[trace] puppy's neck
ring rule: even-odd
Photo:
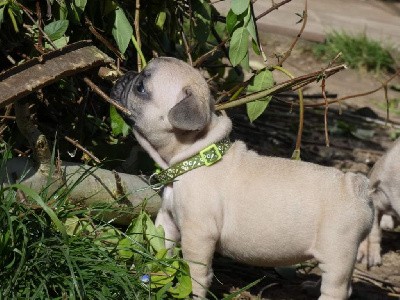
[[[210,123],[205,130],[205,131],[198,135],[193,139],[179,145],[178,149],[173,154],[169,160],[169,166],[173,165],[186,159],[198,153],[202,150],[210,145],[215,143],[219,141],[228,136],[231,131],[232,127],[232,123],[230,119],[226,116],[222,115],[221,116],[213,115]]]
[[[222,116],[213,115],[210,123],[205,129],[200,132],[171,132],[164,134],[158,138],[162,143],[155,141],[150,141],[138,132],[134,130],[135,137],[141,145],[155,161],[159,166],[165,169],[196,154],[210,145],[219,141],[228,136],[232,128],[231,120],[226,116],[220,115]]]

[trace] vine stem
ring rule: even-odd
[[[302,88],[298,88],[299,108],[299,123],[296,141],[295,149],[292,155],[292,159],[299,160],[300,160],[302,135],[304,126],[304,100],[303,95]],[[289,77],[289,78],[294,79],[295,77],[287,70],[280,66],[274,66],[273,68],[283,73]]]
[[[135,13],[134,26],[135,30],[136,40],[137,45],[135,45],[136,49],[141,49],[140,27],[140,0],[136,0],[135,9]],[[138,72],[140,72],[144,66],[142,63],[142,59],[141,54],[142,56],[144,55],[140,53],[142,52],[138,50],[137,57],[137,64]],[[132,41],[134,41],[134,38],[132,38]]]

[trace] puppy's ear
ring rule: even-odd
[[[189,88],[185,88],[183,92],[187,95],[171,109],[168,114],[168,119],[171,124],[176,128],[183,130],[189,130],[191,131],[203,129],[208,123],[210,119],[211,114],[210,109],[207,104],[209,103],[208,101],[204,102],[197,99],[193,92]]]

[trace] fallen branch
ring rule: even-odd
[[[82,41],[67,46],[61,49],[53,51],[27,61],[26,63],[13,67],[0,74],[0,107],[5,106],[32,93],[65,77],[71,76],[89,69],[103,65],[111,61],[111,59],[88,41]]]

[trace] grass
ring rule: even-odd
[[[101,212],[110,211],[110,207],[86,208],[68,201],[68,193],[72,187],[64,186],[49,196],[46,189],[40,193],[20,184],[15,184],[10,186],[0,186],[0,300],[7,299],[137,299],[142,300],[187,299],[191,292],[191,279],[188,265],[181,257],[180,248],[173,249],[172,255],[168,254],[164,244],[165,239],[163,229],[155,226],[149,215],[143,210],[127,228],[119,228],[101,220]],[[233,299],[237,294],[259,282],[258,280],[238,291],[226,296],[225,300]],[[0,163],[0,171],[4,169],[7,153],[3,153],[3,159]],[[218,299],[215,295],[210,294],[211,298]]]
[[[191,291],[190,277],[187,265],[180,257],[178,249],[171,258],[165,254],[163,231],[156,228],[148,215],[143,211],[128,228],[118,228],[90,214],[94,210],[69,203],[65,186],[54,194],[47,196],[36,192],[25,186],[18,184],[0,188],[0,299],[166,299],[188,296]],[[23,196],[21,201],[21,191]]]
[[[341,59],[348,67],[356,69],[365,69],[368,71],[378,72],[385,71],[393,71],[395,66],[395,61],[389,48],[376,41],[370,39],[364,34],[354,35],[350,35],[344,32],[333,32],[327,35],[325,44],[316,44],[313,48],[313,53],[318,57],[324,60],[331,61],[340,51],[342,54]]]

